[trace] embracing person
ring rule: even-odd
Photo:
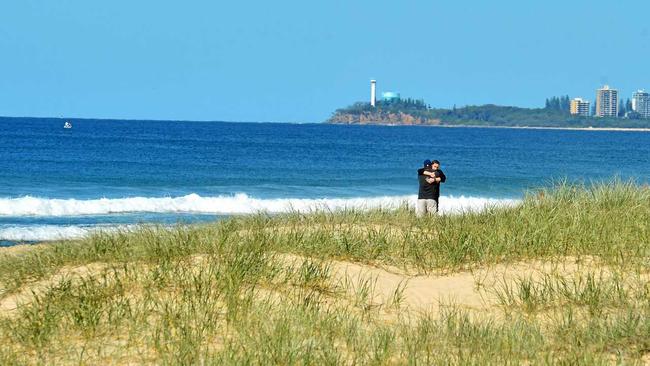
[[[418,169],[418,175],[419,187],[418,198],[416,206],[416,216],[421,217],[427,214],[437,214],[439,207],[440,184],[446,182],[446,177],[444,173],[440,168],[440,162],[436,160],[431,161],[427,159],[423,164],[423,168]]]

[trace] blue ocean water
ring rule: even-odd
[[[0,241],[6,245],[19,241],[42,240],[80,236],[90,228],[118,226],[144,222],[168,223],[202,221],[260,210],[278,212],[294,209],[305,210],[317,206],[332,208],[394,204],[412,199],[417,190],[416,170],[424,159],[439,159],[448,178],[442,189],[441,206],[474,205],[496,200],[521,198],[526,190],[547,185],[558,179],[586,181],[610,180],[616,177],[647,183],[650,176],[650,132],[376,126],[350,126],[314,124],[249,123],[101,120],[72,120],[73,129],[63,129],[63,119],[31,118],[0,118]]]

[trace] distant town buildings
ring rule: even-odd
[[[633,94],[632,103],[632,110],[637,113],[638,113],[641,118],[650,118],[650,94],[643,90],[639,90]]]
[[[582,99],[583,98],[574,98],[570,103],[570,113],[573,115],[585,116],[589,116],[590,114],[590,102]]]
[[[618,91],[615,89],[611,89],[607,84],[603,88],[597,89],[596,102],[596,117],[618,117]]]
[[[641,118],[645,119],[650,118],[650,93],[640,90],[636,91],[632,96],[632,100],[619,99],[618,89],[612,89],[609,85],[605,85],[601,88],[597,89],[595,105],[591,106],[589,101],[579,98],[575,98],[570,101],[569,110],[571,114],[576,116],[615,117],[620,117],[636,119]],[[557,102],[557,98],[551,100],[547,99],[545,107],[553,109],[553,101]],[[560,105],[563,100],[560,98]]]

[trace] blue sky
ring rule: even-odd
[[[0,116],[45,116],[153,119],[302,122],[321,122],[336,108],[368,98],[370,78],[377,78],[379,91],[398,91],[404,96],[423,98],[434,107],[490,103],[531,107],[543,106],[545,97],[563,94],[594,99],[595,89],[606,82],[619,90],[626,99],[638,88],[650,89],[650,2],[644,0],[628,1],[451,1],[447,0],[393,1],[174,1],[3,0],[0,7]]]

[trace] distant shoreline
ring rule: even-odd
[[[613,127],[564,127],[542,126],[493,126],[471,125],[432,125],[432,127],[443,127],[456,128],[460,127],[479,128],[493,128],[516,129],[528,129],[551,130],[566,130],[589,131],[614,131],[637,132],[650,132],[650,128],[635,128]]]
[[[400,127],[425,127],[458,128],[475,128],[498,129],[525,129],[548,130],[565,130],[588,131],[613,131],[636,132],[650,132],[650,128],[636,128],[632,127],[628,128],[622,127],[568,127],[546,126],[507,126],[485,125],[450,125],[446,124],[430,125],[423,124],[419,125],[413,125],[394,123],[395,124],[379,123],[363,123],[365,124],[353,123],[348,124],[342,123],[330,123],[326,122],[323,124],[355,126],[377,126]]]

